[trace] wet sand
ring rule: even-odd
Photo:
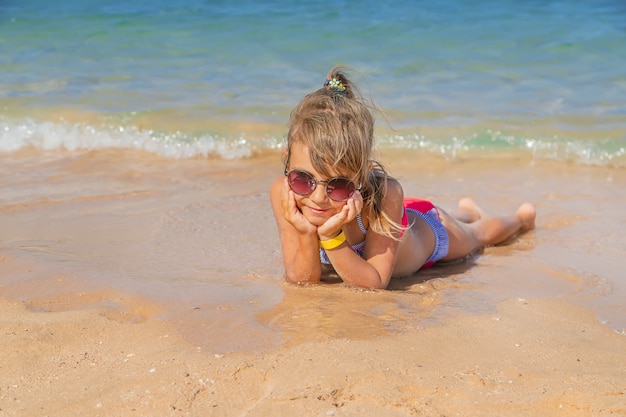
[[[267,196],[268,185],[281,170],[278,154],[234,161],[206,159],[168,160],[138,152],[108,151],[73,153],[28,151],[0,156],[0,324],[2,331],[0,415],[41,415],[259,415],[432,415],[593,416],[626,415],[626,337],[626,285],[619,260],[626,256],[623,236],[626,176],[623,170],[484,156],[447,161],[416,153],[382,153],[381,158],[404,185],[406,194],[429,198],[451,210],[460,197],[471,196],[493,212],[512,212],[522,200],[536,203],[539,215],[536,230],[456,264],[436,267],[393,282],[389,291],[355,291],[334,282],[306,288],[283,283],[279,247]]]

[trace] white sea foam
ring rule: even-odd
[[[89,150],[113,148],[142,150],[168,158],[215,157],[226,159],[235,159],[252,157],[261,151],[280,149],[284,144],[284,140],[275,136],[247,137],[245,133],[228,136],[206,133],[193,134],[180,132],[169,133],[143,129],[133,126],[112,125],[98,126],[65,122],[39,122],[29,119],[14,121],[0,119],[0,152],[12,152],[27,148],[46,150]],[[436,137],[414,134],[382,136],[376,139],[379,147],[417,150],[437,155],[449,160],[471,156],[476,153],[487,154],[491,156],[523,155],[536,160],[552,160],[587,165],[626,167],[626,138],[584,139],[575,139],[555,136],[547,137],[516,136],[494,130],[481,130],[462,136],[452,134]]]
[[[577,139],[555,136],[547,137],[517,136],[487,129],[475,132],[462,137],[455,135],[436,139],[417,134],[411,135],[396,135],[380,138],[380,145],[395,148],[417,149],[440,155],[447,159],[451,160],[477,152],[494,156],[515,153],[521,153],[538,160],[551,160],[569,162],[585,165],[626,167],[626,137],[620,138],[588,139]]]
[[[11,152],[30,147],[45,150],[65,149],[70,151],[79,150],[88,150],[112,148],[144,150],[167,158],[180,158],[216,156],[227,159],[251,157],[257,150],[279,146],[277,140],[272,137],[250,140],[243,135],[228,138],[210,134],[191,135],[179,132],[165,133],[140,129],[136,127],[114,126],[97,127],[86,124],[75,124],[67,122],[38,122],[29,119],[18,122],[0,121],[0,152]]]

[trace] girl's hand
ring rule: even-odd
[[[306,234],[311,234],[316,232],[317,227],[309,222],[300,211],[297,206],[294,192],[289,187],[287,178],[285,178],[282,193],[281,200],[282,214],[285,219],[301,233]]]
[[[346,201],[346,203],[340,212],[331,217],[316,229],[321,241],[333,238],[340,232],[343,226],[354,220],[361,211],[363,207],[363,198],[359,191],[355,191],[352,197]]]

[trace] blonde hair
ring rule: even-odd
[[[290,114],[287,142],[287,150],[284,163],[288,165],[293,143],[308,146],[310,159],[314,168],[323,175],[331,176],[331,171],[351,178],[355,175],[361,185],[361,192],[364,202],[363,212],[370,220],[370,228],[378,233],[394,238],[403,227],[392,221],[382,209],[382,203],[386,192],[388,175],[383,165],[373,159],[374,147],[374,117],[371,110],[379,110],[375,105],[366,103],[357,87],[346,76],[344,67],[334,67],[328,73],[323,87],[307,95]]]

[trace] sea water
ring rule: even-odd
[[[58,2],[4,0],[0,6],[0,151],[10,152],[26,147],[50,149],[141,148],[170,158],[215,155],[226,158],[247,157],[282,145],[288,112],[307,93],[321,87],[328,69],[340,63],[359,71],[354,75],[364,93],[385,111],[392,130],[379,134],[379,147],[414,148],[451,157],[470,150],[521,151],[535,158],[622,167],[626,165],[626,3],[616,0],[593,0],[582,2],[517,0],[464,2],[460,0],[398,2],[358,1],[285,1],[279,0],[203,1],[199,0],[75,1]]]

